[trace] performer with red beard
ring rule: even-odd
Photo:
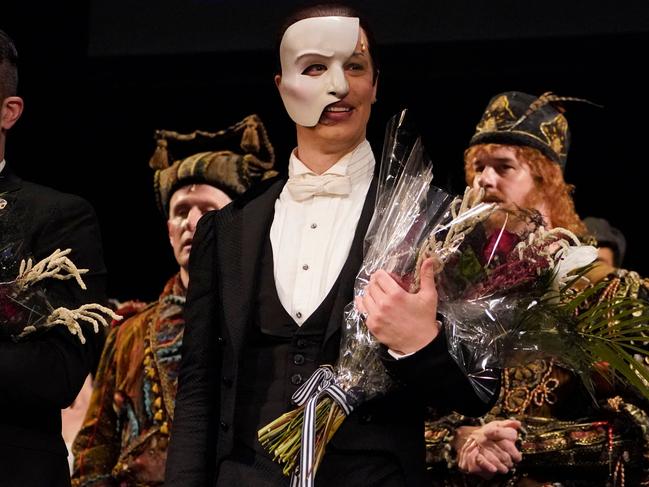
[[[504,369],[499,400],[488,414],[476,421],[456,413],[440,419],[432,417],[426,422],[427,457],[433,485],[438,486],[572,486],[623,485],[624,476],[638,480],[638,474],[647,466],[643,456],[647,453],[649,417],[639,406],[641,399],[621,383],[606,383],[595,370],[599,408],[593,402],[577,375],[561,367],[555,359],[529,361],[526,365]],[[519,92],[507,92],[495,96],[488,105],[465,152],[466,184],[485,189],[485,199],[509,209],[532,209],[540,212],[546,228],[562,227],[585,239],[590,239],[585,226],[577,214],[571,194],[573,187],[565,182],[563,176],[570,140],[568,125],[561,103],[575,100],[547,93],[538,97]],[[649,298],[649,282],[640,278],[637,273],[600,264],[585,275],[585,287],[602,282],[608,283],[600,294],[586,301],[580,312],[602,299]],[[494,253],[511,251],[516,243],[502,238]]]

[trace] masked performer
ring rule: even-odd
[[[290,155],[288,180],[274,180],[218,213],[210,213],[201,221],[194,240],[186,330],[177,406],[167,469],[167,484],[177,486],[288,485],[289,479],[257,441],[257,430],[293,407],[290,397],[320,364],[335,363],[339,352],[343,309],[352,299],[354,280],[362,261],[362,243],[373,209],[375,190],[375,159],[365,131],[376,96],[378,72],[376,46],[365,23],[353,10],[343,7],[316,7],[300,11],[285,24],[279,48],[281,71],[274,79],[287,111],[296,125],[297,147]],[[367,327],[397,358],[385,353],[385,364],[404,384],[401,389],[356,408],[333,437],[316,477],[316,485],[357,486],[424,485],[424,445],[421,436],[425,400],[441,408],[458,408],[469,415],[485,411],[488,405],[478,399],[468,381],[449,356],[444,335],[436,321],[436,293],[431,261],[424,264],[421,292],[410,295],[385,272],[376,272],[366,292]]]

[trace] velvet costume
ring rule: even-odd
[[[647,413],[647,401],[618,381],[609,382],[597,374],[593,375],[597,405],[593,401],[578,376],[560,366],[552,359],[531,361],[527,365],[504,369],[499,400],[489,413],[479,420],[467,418],[459,414],[452,414],[442,418],[429,418],[426,423],[427,461],[433,486],[510,486],[531,487],[545,485],[578,486],[625,485],[637,485],[649,479],[646,472],[649,467],[649,417]],[[450,447],[459,426],[475,426],[495,420],[505,420],[513,417],[521,421],[524,429],[519,446],[524,458],[508,475],[497,475],[491,480],[482,480],[476,476],[462,474],[456,467],[456,452]],[[587,275],[593,283],[604,279],[608,284],[603,291],[583,305],[581,313],[597,300],[630,297],[645,299],[649,298],[649,281],[640,279],[636,273],[600,265]]]
[[[176,275],[169,280],[158,300],[113,329],[108,336],[98,371],[90,404],[84,423],[74,443],[75,465],[73,476],[73,486],[158,485],[162,484],[170,427],[173,415],[184,323],[182,316],[185,292],[180,277]]]

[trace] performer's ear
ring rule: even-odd
[[[23,111],[24,105],[23,98],[16,96],[9,96],[4,99],[0,108],[0,129],[5,130],[9,130],[16,122],[20,117]]]

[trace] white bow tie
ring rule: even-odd
[[[303,201],[313,196],[328,195],[343,196],[351,193],[351,180],[349,176],[333,174],[316,175],[311,173],[305,173],[288,179],[286,186],[288,190],[296,201]]]

